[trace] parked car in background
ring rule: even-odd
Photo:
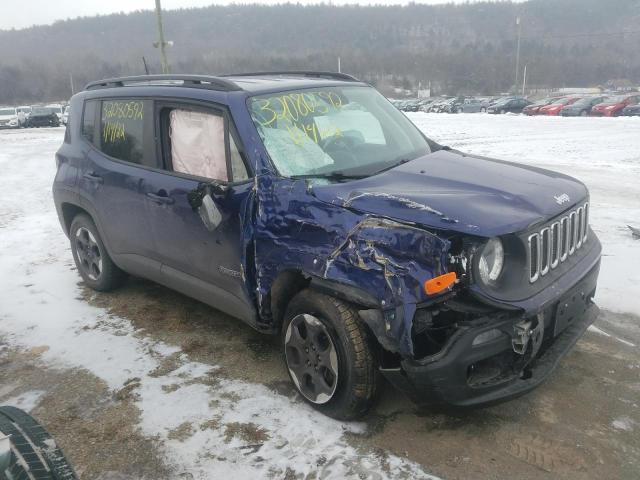
[[[624,94],[611,97],[604,102],[593,106],[591,113],[593,115],[611,117],[620,115],[625,107],[640,103],[640,94],[637,93],[633,94]]]
[[[33,106],[30,114],[27,120],[27,127],[33,127],[54,126],[56,127],[60,125],[60,120],[58,116],[55,108],[38,106]]]
[[[62,124],[67,125],[68,123],[70,107],[68,105],[66,108],[65,106],[64,112],[62,116]]]
[[[581,97],[573,96],[568,96],[556,100],[552,102],[547,105],[541,107],[538,111],[538,115],[558,116],[560,112],[564,106],[570,105],[581,99]]]
[[[624,116],[640,116],[640,103],[637,104],[628,106],[623,109],[621,115]]]
[[[32,107],[30,106],[19,106],[18,105],[17,110],[25,115],[25,124],[32,110]]]
[[[547,97],[547,98],[537,101],[527,106],[523,109],[523,113],[529,116],[538,115],[541,108],[552,103],[562,97]]]
[[[571,104],[565,105],[560,111],[560,116],[587,116],[591,114],[592,107],[596,105],[606,101],[607,97],[602,95],[600,96],[594,96],[584,97]]]
[[[51,105],[46,105],[46,107],[51,109],[56,115],[58,117],[59,123],[63,123],[64,106],[63,106],[59,104],[49,104]]]
[[[462,101],[457,102],[453,105],[452,109],[452,113],[472,113],[485,112],[488,106],[487,103],[484,99],[472,98],[467,98]]]
[[[487,108],[487,112],[493,114],[518,113],[522,113],[524,108],[533,103],[523,98],[509,98],[498,102],[491,106]]]
[[[20,128],[24,126],[26,121],[26,118],[24,113],[18,111],[17,107],[0,107],[0,128]]]

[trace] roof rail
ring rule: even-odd
[[[105,79],[88,83],[85,87],[86,90],[115,87],[122,87],[128,84],[135,84],[152,85],[159,82],[164,86],[170,86],[174,85],[192,88],[197,88],[227,91],[234,91],[243,90],[236,84],[230,80],[214,76],[196,75],[178,75],[165,74],[161,75],[146,75],[121,77]],[[180,84],[162,83],[164,82],[183,82]]]
[[[233,74],[226,74],[221,77],[234,77],[257,76],[282,76],[286,75],[311,77],[324,78],[347,81],[353,81],[358,82],[358,79],[350,75],[339,72],[317,71],[264,71],[262,72],[241,73]]]

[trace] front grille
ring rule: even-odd
[[[581,248],[587,242],[589,206],[588,202],[583,205],[555,220],[550,224],[545,226],[539,231],[528,236],[529,273],[529,281],[533,283],[550,272]]]

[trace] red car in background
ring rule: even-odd
[[[640,103],[640,96],[639,92],[634,94],[629,94],[619,95],[609,98],[606,102],[595,105],[591,111],[591,115],[612,117],[620,115],[625,107]]]
[[[577,97],[565,97],[558,99],[551,103],[547,105],[540,108],[538,112],[541,115],[558,116],[563,107],[567,106],[572,104],[581,98],[576,96]]]
[[[523,111],[524,114],[530,116],[539,114],[539,110],[543,107],[548,105],[563,97],[550,97],[538,101],[524,108]]]

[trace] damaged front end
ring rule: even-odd
[[[254,288],[262,322],[275,328],[283,308],[275,293],[285,291],[291,294],[303,288],[316,288],[346,300],[359,307],[359,315],[379,344],[381,370],[390,382],[405,392],[418,404],[443,404],[465,406],[489,404],[523,394],[538,385],[553,369],[597,316],[598,308],[592,303],[599,267],[600,245],[594,235],[590,245],[556,269],[556,275],[536,284],[529,284],[524,249],[527,232],[502,236],[500,241],[459,231],[457,221],[436,209],[393,195],[370,196],[378,205],[377,212],[365,212],[353,206],[355,199],[362,203],[366,195],[358,194],[324,202],[315,190],[324,188],[307,181],[281,180],[272,183],[266,176],[257,181],[258,206],[254,247],[255,283]],[[401,203],[405,208],[420,211],[442,227],[434,228],[383,216],[384,207],[398,208]],[[453,273],[456,281],[434,294],[428,292],[424,282]],[[496,252],[503,248],[506,273],[493,277]],[[493,241],[493,265],[481,264],[482,257]],[[291,273],[292,282],[281,281],[285,274],[301,270],[301,277]]]

